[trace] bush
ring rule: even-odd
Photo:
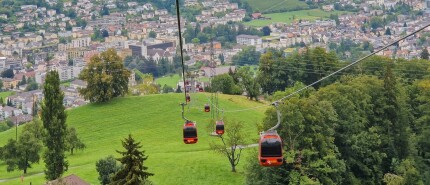
[[[0,132],[6,131],[7,130],[11,128],[12,127],[10,127],[5,123],[7,122],[1,122],[0,125]]]
[[[232,89],[232,94],[236,95],[240,95],[243,94],[243,91],[241,87],[237,85],[234,85]]]

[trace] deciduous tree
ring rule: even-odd
[[[99,174],[99,176],[98,178],[101,184],[104,185],[111,183],[111,180],[112,176],[120,170],[121,166],[117,164],[116,160],[113,156],[109,156],[96,162],[96,169]]]
[[[78,137],[76,131],[77,130],[73,127],[71,127],[67,129],[66,139],[66,150],[70,150],[71,154],[72,155],[73,155],[74,149],[78,149],[83,150],[86,146]]]
[[[38,163],[40,159],[40,152],[42,148],[41,141],[36,138],[34,134],[29,130],[23,129],[25,130],[21,133],[18,141],[13,140],[9,140],[7,144],[2,148],[2,157],[6,163],[8,172],[13,171],[17,169],[19,170],[23,170],[23,173],[26,175],[28,168],[31,168],[33,163]]]
[[[245,67],[240,68],[237,73],[240,79],[240,83],[239,83],[244,90],[247,94],[247,97],[251,100],[255,98],[257,101],[260,94],[260,84],[259,84],[257,79],[253,77],[255,76],[254,75],[250,70],[249,66],[245,66]]]
[[[13,78],[14,77],[14,73],[12,69],[7,69],[1,73],[1,77],[6,78]]]
[[[260,53],[256,51],[255,47],[249,46],[250,47],[245,47],[242,51],[232,57],[232,62],[236,65],[241,65],[239,66],[246,65],[253,65],[258,64],[260,56]]]
[[[271,31],[271,30],[268,26],[264,26],[262,29],[263,35],[266,36],[270,35]]]
[[[429,51],[425,48],[424,48],[421,53],[421,59],[429,60]]]
[[[214,77],[211,83],[211,87],[212,91],[216,92],[219,91],[225,94],[233,94],[233,89],[235,85],[233,79],[230,75],[226,74],[222,74]]]
[[[148,37],[151,38],[156,38],[157,37],[157,33],[153,31],[150,31]]]
[[[131,74],[128,70],[124,68],[123,63],[120,57],[119,57],[114,49],[108,49],[107,51],[103,52],[99,55],[92,57],[88,65],[88,67],[83,70],[78,78],[87,82],[87,87],[79,90],[80,94],[83,95],[86,100],[90,100],[90,102],[106,102],[111,100],[112,98],[125,95],[128,91],[128,81]]]
[[[246,137],[243,131],[243,123],[235,120],[231,121],[225,120],[225,129],[226,131],[224,135],[220,135],[219,137],[222,143],[216,142],[214,142],[210,143],[210,148],[216,152],[225,156],[228,160],[230,164],[232,172],[236,172],[236,167],[239,163],[241,158],[241,153],[243,148],[245,144],[245,139]]]

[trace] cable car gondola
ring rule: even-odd
[[[260,136],[259,147],[259,162],[261,166],[279,166],[283,164],[283,156],[282,141],[280,137],[276,132],[277,131],[275,131],[271,132],[265,133]]]
[[[187,103],[191,101],[190,95],[187,94],[186,97],[186,101]]]
[[[216,132],[215,130],[216,134],[220,135],[224,134],[224,123],[221,119],[220,121],[216,121]]]
[[[205,104],[204,109],[205,112],[210,112],[210,106],[207,104]]]
[[[278,134],[276,130],[280,125],[281,121],[281,116],[280,111],[278,108],[278,102],[274,102],[273,104],[276,108],[277,116],[277,120],[278,120],[276,125],[260,135],[259,148],[259,162],[261,166],[278,166],[282,165],[284,160],[283,157],[283,150],[282,145],[283,145],[281,137]]]
[[[197,135],[197,131],[196,124],[194,122],[190,121],[186,121],[183,128],[183,140],[185,144],[193,144],[197,143],[198,139]]]

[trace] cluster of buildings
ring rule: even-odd
[[[241,38],[237,38],[238,43],[246,45],[251,45],[256,46],[261,52],[265,48],[276,48],[280,49],[287,48],[285,52],[291,52],[296,50],[297,46],[305,45],[309,47],[323,47],[330,51],[329,44],[333,43],[339,44],[343,40],[349,39],[359,45],[365,42],[369,42],[375,50],[383,47],[404,35],[409,34],[427,25],[430,20],[430,1],[409,0],[405,1],[384,0],[368,1],[358,4],[348,0],[337,2],[343,6],[348,4],[361,10],[357,13],[352,13],[339,15],[338,23],[334,20],[327,20],[307,21],[297,20],[291,24],[275,22],[270,25],[271,31],[270,36],[260,38],[256,36],[241,36]],[[425,30],[403,41],[399,42],[399,45],[391,47],[377,54],[378,55],[395,58],[404,58],[408,59],[419,58],[421,51],[425,48],[429,49],[429,38],[422,36],[428,34],[430,28]],[[391,7],[399,5],[398,3],[405,3],[411,6],[415,10],[424,12],[422,16],[411,15],[397,15],[396,20],[385,25],[385,26],[374,29],[367,27],[363,29],[363,25],[368,24],[374,16],[378,16],[383,17],[380,19],[386,18],[387,14],[381,9],[382,5],[386,11],[390,11]],[[350,57],[351,53],[348,51],[343,54]],[[385,34],[388,28],[392,34]],[[333,3],[330,7],[334,7]]]
[[[34,116],[38,116],[41,108],[41,103],[44,96],[42,90],[34,90],[26,92],[17,92],[16,94],[9,96],[5,101],[9,103],[0,107],[0,121],[8,119],[17,124],[24,123],[32,120]],[[79,93],[77,89],[86,87],[86,82],[79,80],[75,80],[71,82],[69,87],[61,86],[61,90],[63,91],[64,95],[63,103],[66,108],[70,108],[77,107],[88,103],[83,98]]]
[[[0,14],[0,19],[11,21],[0,25],[0,72],[12,68],[15,74],[14,78],[2,78],[3,89],[13,89],[17,91],[23,91],[26,87],[18,84],[24,78],[32,78],[39,84],[43,84],[47,70],[58,70],[61,81],[72,81],[77,78],[92,57],[110,48],[114,48],[121,57],[134,56],[153,58],[157,63],[162,57],[172,62],[179,44],[178,35],[177,18],[165,9],[159,8],[150,3],[130,2],[118,2],[114,0],[109,0],[103,3],[87,0],[79,0],[71,2],[63,2],[63,11],[74,11],[79,21],[55,10],[35,5],[21,5],[21,11],[16,12],[13,19],[5,14]],[[329,12],[340,6],[352,6],[360,12],[339,15],[339,20],[326,20],[308,21],[296,20],[291,24],[274,22],[269,25],[271,31],[270,36],[240,35],[236,36],[236,45],[226,48],[217,42],[201,44],[185,43],[183,48],[190,59],[186,61],[186,65],[192,66],[199,61],[208,61],[213,59],[221,64],[220,54],[226,63],[245,46],[255,46],[257,51],[264,52],[266,48],[286,49],[285,52],[293,52],[297,48],[305,46],[328,48],[329,43],[338,43],[347,38],[356,43],[368,42],[376,49],[380,48],[402,35],[410,33],[416,30],[430,22],[430,0],[423,1],[417,0],[382,0],[364,1],[360,4],[351,0],[344,0],[331,4],[323,5],[322,9]],[[195,28],[198,22],[202,31],[206,27],[243,21],[247,14],[246,10],[240,8],[237,3],[232,3],[227,0],[185,0],[184,5],[189,8],[201,7],[201,12],[192,20],[181,18],[181,27],[185,30],[188,23]],[[398,47],[392,47],[385,51],[377,54],[390,57],[409,58],[415,58],[419,56],[421,50],[428,46],[428,37],[419,38],[429,30],[427,30],[399,43]],[[363,25],[371,20],[375,15],[385,17],[385,12],[400,2],[408,4],[415,10],[421,10],[425,12],[422,16],[398,15],[395,21],[375,30],[363,30]],[[9,107],[3,108],[0,112],[0,118],[10,116],[13,111],[17,110],[15,115],[25,114],[31,111],[31,97],[36,94],[39,99],[39,91],[31,91],[10,97],[15,102],[23,102]],[[64,104],[70,107],[79,106],[84,102],[77,92],[78,85],[74,85],[69,88],[62,88],[66,95]],[[22,32],[17,30],[38,27],[36,31]],[[118,11],[117,3],[122,3],[126,8],[122,11]],[[107,15],[101,15],[105,7],[112,12]],[[59,1],[46,1],[49,5],[54,6]],[[388,27],[391,31],[391,35],[384,35]],[[258,18],[262,13],[256,13]],[[86,25],[80,24],[84,20]]]

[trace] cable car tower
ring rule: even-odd
[[[210,38],[211,39],[210,46],[210,59],[209,63],[210,71],[210,83],[211,89],[213,86],[213,79],[216,75],[216,62],[214,59],[214,51],[213,40],[214,35],[211,35]],[[211,95],[211,112],[211,118],[214,119],[218,119],[219,115],[218,105],[218,92],[213,89],[212,88]],[[211,23],[211,27],[213,30],[213,23]]]

